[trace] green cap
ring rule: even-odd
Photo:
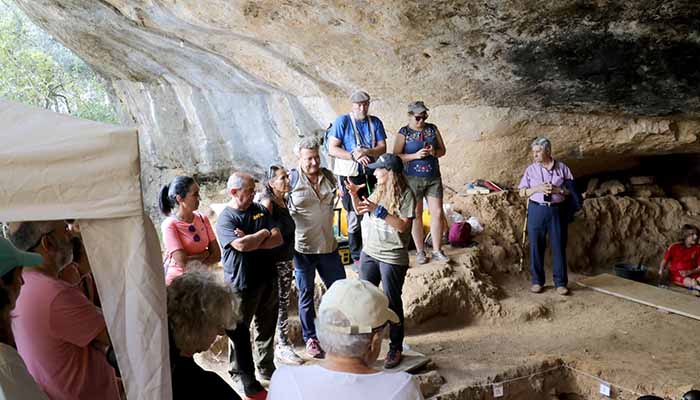
[[[17,267],[30,267],[40,265],[43,263],[43,257],[39,254],[31,252],[20,251],[10,242],[7,239],[0,237],[0,277]]]

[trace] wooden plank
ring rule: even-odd
[[[577,282],[581,286],[587,287],[600,292],[656,308],[661,310],[695,319],[700,320],[700,300],[695,297],[665,289],[626,279],[610,274],[602,274],[596,276],[583,279]]]

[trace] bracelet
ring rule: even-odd
[[[381,205],[379,205],[375,208],[374,212],[374,216],[381,219],[385,219],[388,215],[389,213],[387,209]]]

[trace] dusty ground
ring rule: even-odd
[[[558,296],[551,288],[539,295],[529,293],[528,276],[524,274],[500,274],[494,277],[495,283],[502,288],[499,313],[465,318],[469,323],[455,323],[455,315],[434,318],[408,330],[406,342],[411,348],[429,356],[446,382],[440,389],[439,398],[452,399],[490,398],[468,394],[464,388],[505,378],[511,378],[547,368],[560,360],[576,369],[621,387],[640,393],[654,393],[676,399],[692,386],[700,387],[698,336],[700,322],[591,291],[571,284],[572,295],[567,297]],[[597,393],[599,383],[583,374],[567,371],[578,393]],[[200,358],[204,365],[225,375],[225,352],[220,352],[218,358],[209,353]],[[615,398],[626,399],[636,398],[632,393],[618,390]],[[534,390],[542,382],[526,379],[524,383]],[[570,278],[573,282],[583,276],[572,274]],[[431,268],[430,264],[415,270]]]
[[[449,265],[433,263],[410,269],[404,289],[404,302],[408,325],[406,343],[409,347],[430,357],[438,373],[446,379],[436,399],[491,399],[490,390],[475,390],[475,386],[509,378],[515,378],[565,364],[579,371],[559,368],[546,374],[506,384],[506,397],[512,399],[579,399],[598,398],[599,383],[591,375],[613,384],[613,398],[636,399],[635,393],[653,393],[676,399],[692,387],[700,388],[700,346],[697,341],[700,321],[661,312],[651,308],[579,287],[574,282],[584,276],[570,272],[572,296],[560,297],[551,288],[539,295],[530,293],[526,259],[525,271],[517,273],[524,208],[511,193],[485,196],[470,196],[452,202],[464,214],[479,216],[486,228],[477,248],[449,250],[454,262]],[[608,196],[586,202],[583,215],[570,229],[569,264],[572,269],[590,274],[610,271],[611,262],[618,257],[635,261],[643,254],[652,270],[662,254],[664,243],[672,241],[681,222],[696,222],[695,212],[682,202],[667,198],[641,199]],[[219,342],[211,351],[197,357],[202,364],[226,376],[226,348]],[[221,195],[212,190],[205,202],[222,201]],[[580,393],[583,397],[568,395],[551,396],[561,392]],[[298,336],[298,324],[292,324],[294,336]],[[638,225],[635,220],[647,221]]]
[[[504,316],[500,318],[476,319],[472,325],[409,335],[408,343],[415,349],[430,355],[447,381],[440,392],[445,393],[486,380],[500,373],[525,365],[537,364],[545,360],[560,359],[577,369],[632,390],[677,398],[691,386],[700,387],[697,336],[700,322],[683,317],[660,312],[653,308],[640,305],[571,285],[573,290],[572,296],[562,297],[550,290],[538,295],[529,293],[527,276],[501,277],[500,282],[509,296],[501,301]],[[581,389],[597,389],[596,381],[580,376]],[[573,281],[581,276],[571,275]]]

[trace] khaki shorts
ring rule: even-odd
[[[422,177],[406,176],[408,184],[415,196],[417,201],[426,196],[442,199],[443,195],[443,187],[441,177]]]

